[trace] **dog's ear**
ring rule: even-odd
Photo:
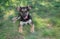
[[[21,10],[21,7],[18,7],[16,8],[18,12],[19,11]]]
[[[28,9],[32,9],[32,6],[28,6]]]

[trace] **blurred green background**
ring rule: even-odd
[[[0,0],[0,39],[60,39],[60,0]],[[32,6],[32,10],[31,8],[30,12],[33,18],[33,20],[35,27],[35,31],[32,35],[32,33],[30,33],[29,29],[30,31],[30,26],[29,25],[25,25],[24,28],[24,32],[22,36],[18,31],[19,21],[17,21],[14,25],[12,22],[12,18],[15,16],[17,16],[18,12],[16,9],[17,6],[28,6],[28,5]]]

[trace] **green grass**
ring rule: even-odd
[[[34,21],[35,26],[35,32],[34,33],[30,33],[29,29],[30,31],[30,26],[29,25],[25,25],[24,27],[24,31],[23,36],[22,35],[22,34],[21,35],[18,31],[18,26],[19,22],[17,22],[14,24],[13,25],[12,21],[8,20],[1,20],[2,22],[0,24],[1,25],[0,28],[0,39],[17,39],[21,38],[21,37],[22,36],[22,39],[23,38],[28,39],[49,39],[47,38],[54,39],[59,39],[60,37],[60,30],[59,32],[60,28],[58,25],[59,21],[57,19],[57,22],[54,26],[53,24],[51,28],[49,28],[49,26],[47,24],[54,22],[56,22],[52,20],[53,21],[51,22],[52,21],[48,19],[49,20],[44,20],[46,19],[42,20],[41,18],[36,20],[34,20],[38,23],[36,25]],[[55,18],[54,20],[56,20]],[[37,16],[37,18],[38,18],[38,17]],[[40,21],[40,22],[39,23],[39,21]],[[56,26],[55,27],[55,25],[56,25]]]

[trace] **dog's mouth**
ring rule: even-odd
[[[24,18],[22,19],[27,19],[28,17],[28,13],[23,13],[20,15]]]
[[[24,19],[27,19],[28,17],[29,16],[25,16]]]

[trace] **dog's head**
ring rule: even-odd
[[[25,17],[29,14],[29,10],[33,7],[29,6],[26,6],[28,7],[17,7],[17,9],[23,17]]]

